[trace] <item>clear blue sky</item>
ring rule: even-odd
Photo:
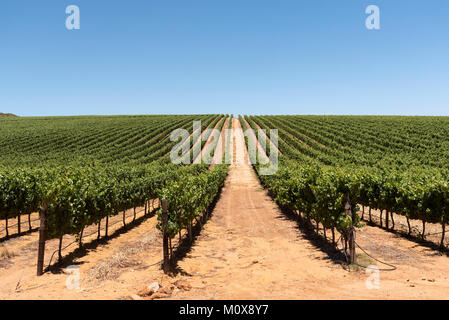
[[[449,0],[269,0],[131,0],[127,1],[115,0],[2,0],[0,6],[0,112],[10,112],[25,116],[48,115],[201,113],[266,114],[378,114],[449,115]],[[371,4],[379,5],[381,12],[381,30],[372,31],[365,29],[365,8]],[[81,16],[81,29],[70,31],[65,28],[66,5],[79,5]]]

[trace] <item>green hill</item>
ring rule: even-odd
[[[1,113],[0,111],[0,117],[17,117],[17,116],[11,113]]]

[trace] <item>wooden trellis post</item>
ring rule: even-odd
[[[348,240],[349,244],[349,262],[352,264],[356,263],[355,236],[355,232],[353,222],[354,224],[354,213],[353,213],[349,195],[348,194],[347,200],[345,206],[345,211],[347,216],[351,217],[352,221],[351,227],[349,229],[347,233]]]
[[[165,273],[169,270],[169,241],[167,232],[168,214],[168,207],[167,200],[162,200],[162,223],[163,243],[163,269]]]
[[[19,212],[17,219],[18,220],[17,224],[18,232],[19,236],[21,233],[21,212]]]
[[[41,276],[43,274],[44,258],[45,249],[45,245],[46,237],[45,239],[46,221],[46,214],[48,207],[47,205],[44,201],[42,204],[42,209],[40,213],[40,218],[39,239],[38,251],[37,272],[37,276]]]
[[[106,219],[105,234],[106,239],[108,236],[108,220],[109,216],[107,214]]]

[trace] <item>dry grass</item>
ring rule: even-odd
[[[131,255],[139,254],[140,253],[155,245],[159,245],[159,242],[158,235],[154,233],[150,233],[136,242],[126,244],[122,249],[121,251],[123,251]]]
[[[100,281],[117,279],[121,273],[121,269],[131,267],[135,267],[141,265],[141,262],[133,257],[134,256],[144,251],[158,243],[158,239],[156,234],[150,233],[136,242],[128,243],[123,246],[108,260],[101,263],[98,267],[92,268],[89,272],[91,279],[100,280]]]
[[[89,274],[92,279],[101,280],[110,280],[117,279],[120,274],[120,269],[140,265],[140,262],[127,256],[125,252],[117,252],[108,260],[103,262],[97,267],[90,270]]]
[[[16,256],[15,252],[10,250],[6,247],[3,244],[0,248],[0,258],[3,259],[9,259],[15,256]]]
[[[16,253],[3,245],[1,246],[0,247],[0,268],[6,268],[8,267],[13,263],[9,260],[13,257],[16,256]]]

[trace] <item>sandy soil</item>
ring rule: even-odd
[[[229,121],[232,120],[228,117],[225,121],[220,134],[217,144],[215,148],[214,155],[212,161],[212,166],[216,164],[220,164],[223,163],[223,155],[225,154],[226,142],[227,144],[226,135],[226,129],[228,129]]]
[[[77,242],[63,251],[64,261],[61,268],[54,267],[39,278],[36,274],[38,232],[31,233],[3,242],[0,246],[3,253],[6,249],[12,256],[8,259],[4,257],[0,259],[0,299],[110,299],[119,298],[136,290],[139,282],[129,282],[126,278],[132,278],[135,272],[142,272],[151,266],[158,270],[161,257],[161,240],[160,233],[155,227],[157,222],[155,216],[144,218],[143,208],[137,208],[137,220],[133,222],[133,210],[127,210],[126,215],[127,228],[122,227],[122,214],[110,218],[108,232],[110,237],[96,242],[97,225],[85,229],[84,250],[78,250]],[[79,267],[81,290],[67,290],[66,282],[69,275],[63,272],[71,265]],[[48,266],[52,255],[58,247],[58,239],[46,241],[45,266]],[[63,246],[70,244],[76,239],[72,236],[66,235],[63,241]],[[57,254],[52,258],[52,266],[56,266]],[[123,275],[121,271],[127,271],[128,275]],[[138,281],[146,279],[144,275]],[[105,233],[103,228],[101,235]]]
[[[170,276],[164,275],[160,268],[162,253],[160,232],[155,228],[157,217],[141,218],[124,230],[119,222],[110,232],[112,236],[109,240],[97,243],[94,235],[85,241],[85,250],[78,252],[72,247],[63,252],[69,256],[60,269],[54,269],[39,277],[35,276],[37,239],[36,232],[3,242],[3,247],[14,253],[0,269],[0,299],[122,299],[129,298],[140,299],[137,293],[144,298],[187,299],[449,299],[449,258],[426,246],[375,226],[366,226],[357,232],[357,242],[372,258],[359,250],[359,260],[386,270],[379,273],[379,289],[369,289],[366,284],[368,276],[363,268],[353,268],[349,272],[341,263],[340,256],[318,236],[308,232],[293,217],[281,212],[262,187],[248,161],[243,136],[238,133],[232,137],[233,162],[221,195],[209,219],[185,254],[179,257],[176,263],[177,273]],[[70,265],[77,265],[80,277],[80,289],[68,289],[66,283],[69,276],[63,272]],[[163,286],[161,295],[145,296],[145,287],[156,281]],[[47,243],[46,259],[57,247],[57,241],[53,240]],[[237,119],[233,119],[233,127],[237,130],[241,126]],[[128,219],[132,221],[132,212],[128,212]],[[120,221],[121,215],[111,220]],[[72,238],[63,239],[67,244]],[[378,262],[374,258],[389,264]]]
[[[22,215],[20,224],[21,226],[21,233],[37,232],[39,225],[39,217],[38,213],[32,213],[30,216],[31,231],[29,225],[28,215]],[[17,217],[8,219],[8,233],[10,237],[15,237],[19,236],[18,233],[18,221]],[[3,241],[7,240],[6,225],[6,220],[0,220],[0,246]]]
[[[382,215],[382,228],[387,231],[400,235],[418,243],[421,245],[433,248],[440,251],[439,245],[440,246],[442,235],[442,225],[438,223],[425,223],[425,239],[422,241],[422,232],[423,228],[422,221],[410,219],[411,234],[409,234],[406,217],[402,215],[393,214],[394,220],[394,229],[393,227],[391,218],[389,218],[389,228],[387,229],[386,227],[385,210]],[[368,212],[369,208],[365,207],[365,212],[363,222],[366,224],[371,224],[380,227],[380,210],[372,210],[371,217],[371,223],[369,220],[369,216]],[[446,230],[444,239],[445,249],[444,251],[449,253],[449,234],[446,226]],[[358,213],[362,218],[362,209]]]

